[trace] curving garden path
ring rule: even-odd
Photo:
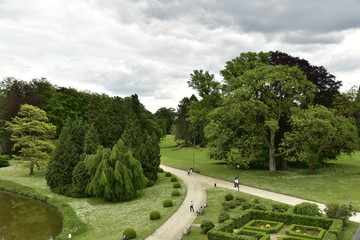
[[[149,240],[177,240],[182,238],[182,232],[193,223],[196,217],[196,214],[189,211],[190,200],[194,202],[195,212],[206,200],[206,188],[213,187],[216,182],[216,186],[231,189],[236,191],[237,189],[233,187],[233,183],[218,179],[194,173],[191,175],[187,175],[187,172],[182,170],[162,165],[161,167],[166,171],[173,173],[183,181],[187,188],[187,194],[185,200],[176,212],[158,229],[146,239]],[[320,203],[309,201],[294,197],[255,188],[246,186],[240,185],[240,191],[246,193],[265,198],[291,205],[295,205],[304,202],[316,203],[320,209],[324,210],[325,205]],[[360,223],[360,213],[358,213],[349,219],[352,221]]]

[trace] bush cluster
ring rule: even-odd
[[[177,182],[178,181],[176,176],[171,176],[171,182]]]
[[[354,213],[347,205],[343,204],[341,205],[337,203],[333,203],[326,205],[326,207],[324,210],[325,214],[330,218],[340,219],[344,222],[354,215]]]
[[[173,196],[180,196],[180,192],[177,190],[173,190],[171,194]]]
[[[201,224],[200,226],[202,230],[203,233],[206,234],[207,234],[207,232],[213,228],[215,227],[213,226],[215,226],[213,222],[206,220],[204,220]]]
[[[137,234],[136,236],[136,231],[132,228],[128,228],[124,230],[123,235],[126,235],[127,239],[132,239],[136,238]]]
[[[287,211],[289,208],[289,206],[285,204],[280,203],[276,203],[271,205],[272,209],[272,211],[282,213],[287,212]]]
[[[150,220],[156,220],[161,218],[160,212],[158,211],[151,211],[150,214]]]
[[[296,214],[310,216],[321,216],[321,213],[319,208],[317,204],[313,203],[304,202],[299,204],[298,204],[294,206],[293,212]]]
[[[163,207],[172,207],[173,205],[173,204],[172,200],[168,199],[166,200],[164,200],[163,203]]]

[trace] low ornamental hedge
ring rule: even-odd
[[[277,233],[284,225],[284,223],[280,222],[269,221],[263,220],[252,220],[243,226],[244,229],[249,230],[261,232],[264,232],[268,234],[271,233]],[[260,224],[266,225],[269,227],[257,227],[253,225]]]
[[[288,213],[281,213],[248,209],[234,218],[227,220],[221,224],[219,224],[208,232],[208,239],[211,240],[239,239],[237,235],[234,239],[233,229],[239,229],[252,220],[257,219],[272,221],[281,222],[287,225],[297,224],[301,225],[310,226],[314,226],[328,230],[324,235],[322,240],[337,240],[337,236],[341,236],[342,228],[341,220],[337,219],[328,219],[320,217],[313,217],[309,216],[292,214]]]
[[[251,230],[241,229],[239,230],[238,230],[233,234],[238,235],[244,235],[255,236],[256,239],[262,240],[266,240],[270,239],[270,235],[267,234],[262,232],[253,231]]]
[[[292,224],[286,231],[286,234],[292,236],[304,238],[309,239],[313,239],[320,240],[322,239],[325,232],[325,229],[317,227],[300,225],[296,224]],[[319,233],[316,235],[317,236],[304,233],[298,232],[295,231],[296,228],[299,228],[303,230],[317,231]]]

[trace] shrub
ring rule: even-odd
[[[226,201],[230,201],[234,199],[234,198],[233,194],[229,193],[225,195],[225,199]]]
[[[252,204],[248,203],[244,203],[241,205],[243,210],[246,210],[251,208],[252,206]]]
[[[237,206],[236,202],[234,201],[229,201],[228,203],[228,207],[231,209],[235,209]]]
[[[177,176],[171,176],[171,182],[177,182],[178,181],[176,177]]]
[[[156,220],[161,218],[160,213],[159,211],[153,211],[151,212],[150,213],[150,220]]]
[[[154,185],[156,183],[152,180],[150,180],[148,179],[146,183],[146,187],[150,187]]]
[[[173,190],[171,194],[173,196],[180,196],[180,192],[177,190]]]
[[[285,204],[277,203],[271,205],[272,209],[272,211],[277,212],[283,213],[288,211],[287,210],[289,209],[289,206]]]
[[[314,203],[303,202],[303,203],[298,204],[294,207],[293,211],[295,214],[311,216],[321,216],[321,213],[319,207]]]
[[[168,199],[166,200],[164,200],[163,203],[163,207],[172,207],[173,205],[173,204],[172,200]]]
[[[246,202],[246,199],[240,197],[236,197],[235,200],[237,205],[241,205],[241,204]]]
[[[128,239],[132,239],[136,238],[137,234],[136,236],[136,231],[132,228],[128,228],[124,230],[123,235],[126,235]]]
[[[341,219],[344,222],[354,215],[354,212],[351,210],[349,208],[346,204],[339,205],[338,203],[332,203],[325,206],[327,207],[324,210],[324,211],[329,218]]]
[[[165,175],[167,177],[171,177],[173,175],[169,172],[166,172]]]
[[[218,218],[218,222],[221,223],[229,219],[230,219],[230,217],[228,213],[224,212],[223,212],[219,214]]]
[[[254,205],[255,204],[259,204],[260,203],[260,199],[256,198],[254,199],[253,200]]]
[[[255,204],[251,207],[254,209],[263,211],[267,211],[267,209],[265,205],[261,204]]]
[[[174,184],[173,182],[173,188],[181,188],[181,186],[179,182],[175,182]]]
[[[159,167],[158,169],[158,173],[163,173],[165,171],[163,169]]]
[[[9,162],[10,158],[9,155],[0,155],[0,169],[1,167],[5,167],[9,166]]]
[[[210,221],[206,220],[204,220],[201,224],[200,226],[204,234],[208,234],[206,233],[213,228],[214,228],[215,224]]]

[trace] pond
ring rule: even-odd
[[[43,240],[56,239],[56,236],[61,232],[63,221],[62,215],[57,210],[57,209],[41,201],[3,191],[0,191],[0,240]]]

